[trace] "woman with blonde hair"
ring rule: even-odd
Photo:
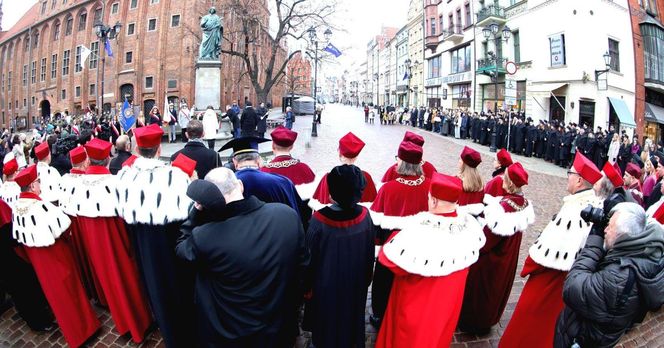
[[[481,163],[481,157],[480,153],[466,146],[461,153],[459,163],[459,172],[458,177],[463,181],[463,191],[459,197],[458,206],[467,206],[465,210],[474,215],[479,215],[483,209],[484,189],[484,185],[481,177],[476,167]]]
[[[608,161],[612,164],[616,162],[619,153],[620,147],[620,138],[618,133],[614,133],[607,153],[607,157]]]
[[[657,158],[653,156],[644,162],[645,166],[644,167],[644,178],[643,182],[642,191],[644,198],[644,202],[651,195],[654,187],[657,182],[657,175],[656,171],[658,164]]]

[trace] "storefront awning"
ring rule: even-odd
[[[633,116],[629,110],[624,100],[616,98],[608,97],[608,98],[616,113],[619,119],[622,126],[636,127]]]
[[[530,86],[527,87],[527,91],[530,92],[540,92],[549,93],[566,86],[569,83],[546,83],[542,84],[534,84]]]
[[[664,108],[648,103],[644,103],[646,104],[646,108],[645,117],[646,121],[651,122],[662,124],[664,124]]]

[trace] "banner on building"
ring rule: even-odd
[[[549,37],[550,45],[550,61],[551,67],[557,67],[564,66],[566,62],[565,61],[565,41],[564,34],[557,34]]]

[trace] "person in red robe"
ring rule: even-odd
[[[314,183],[316,178],[314,173],[308,165],[298,159],[292,158],[291,153],[295,141],[296,141],[298,133],[279,125],[270,135],[272,139],[272,149],[275,156],[270,162],[265,164],[261,167],[261,171],[271,173],[282,175],[290,179],[295,186],[302,200],[306,200],[310,199],[315,188]]]
[[[38,161],[37,166],[39,178],[42,186],[41,197],[50,202],[57,202],[60,196],[60,189],[59,185],[61,177],[58,171],[50,165],[51,161],[51,154],[49,145],[46,140],[34,148],[35,155]]]
[[[484,232],[487,241],[480,251],[479,260],[470,267],[459,325],[460,330],[481,335],[487,334],[493,325],[499,322],[509,298],[516,272],[522,235],[535,219],[533,206],[523,195],[522,189],[528,182],[528,175],[520,163],[514,163],[506,169],[502,182],[505,195],[498,199],[484,199],[488,203],[483,212],[485,225]]]
[[[5,158],[3,168],[3,181],[0,187],[0,198],[12,208],[16,201],[17,201],[20,194],[20,187],[14,182],[14,178],[17,173],[19,168],[18,163],[13,154],[14,153],[9,153]]]
[[[400,220],[404,223],[400,232],[395,233],[379,252],[378,261],[394,273],[394,281],[387,309],[376,342],[375,348],[406,347],[446,347],[450,345],[462,306],[468,268],[477,261],[480,249],[486,241],[480,223],[471,215],[457,211],[456,203],[462,191],[462,184],[458,178],[436,173],[432,178],[427,212],[418,214],[408,219]]]
[[[496,158],[493,163],[494,168],[494,172],[492,174],[492,179],[487,182],[484,188],[484,193],[491,196],[498,197],[504,196],[506,193],[503,187],[502,181],[503,179],[503,174],[508,166],[512,165],[513,163],[510,153],[506,149],[502,148],[496,154]]]
[[[21,187],[21,193],[13,211],[13,237],[20,243],[35,271],[45,295],[67,344],[72,347],[79,347],[100,328],[100,323],[86,296],[79,274],[75,270],[75,262],[69,245],[66,240],[60,237],[68,231],[70,224],[70,220],[64,212],[56,206],[40,198],[40,181],[37,174],[37,165],[31,165],[21,171],[15,178],[16,183]]]
[[[340,164],[345,164],[354,165],[361,151],[364,147],[365,143],[353,133],[349,132],[340,139],[338,148]],[[326,179],[327,174],[321,178],[315,191],[309,201],[309,207],[315,211],[331,204],[329,191]],[[375,199],[377,194],[375,184],[370,174],[366,171],[362,171],[366,180],[366,186],[362,193],[360,204],[365,203],[364,205],[371,204]]]
[[[399,147],[397,159],[398,164],[397,169],[399,177],[383,185],[380,189],[376,198],[371,206],[370,211],[374,223],[382,229],[377,233],[376,242],[377,246],[383,244],[402,219],[428,210],[428,196],[430,181],[423,173],[422,164],[422,157],[423,151],[421,147],[408,141],[403,141]],[[372,289],[372,313],[370,321],[375,327],[379,327],[387,305],[392,283],[393,273],[377,261],[375,265]]]
[[[624,184],[626,191],[632,195],[632,197],[639,205],[644,206],[644,200],[643,196],[641,183],[640,179],[642,175],[641,169],[638,165],[633,163],[629,163],[626,168],[623,178]]]
[[[461,208],[460,209],[475,216],[479,216],[484,208],[483,199],[484,201],[484,187],[482,179],[477,168],[482,161],[480,153],[475,150],[465,146],[461,153],[459,163],[459,172],[458,177],[463,181],[463,191],[459,198],[458,204]]]
[[[123,220],[117,216],[118,199],[116,194],[117,177],[112,175],[109,170],[111,143],[100,139],[93,139],[85,145],[90,165],[79,179],[77,188],[71,198],[71,208],[76,218],[80,236],[91,264],[93,273],[97,276],[107,301],[111,316],[120,335],[130,333],[134,342],[142,342],[148,328],[152,321],[146,298],[143,292],[140,277],[129,239]]]
[[[406,130],[404,137],[402,141],[408,141],[413,143],[423,148],[425,141],[423,137],[415,133]],[[399,175],[397,172],[397,162],[387,169],[383,176],[381,180],[382,183],[386,183],[399,177]],[[428,161],[423,161],[422,165],[423,173],[426,178],[431,178],[432,174],[437,172],[436,168]]]
[[[529,254],[521,272],[522,277],[529,276],[523,289],[511,319],[499,343],[499,347],[543,347],[551,348],[553,344],[556,321],[563,307],[562,289],[564,281],[577,255],[585,243],[591,225],[581,219],[580,212],[589,205],[600,206],[602,202],[595,194],[591,186],[603,177],[594,164],[578,151],[572,167],[568,173],[567,191],[569,195],[563,198],[563,204],[560,210],[549,223],[529,250]]]

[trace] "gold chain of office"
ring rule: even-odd
[[[276,162],[272,162],[265,164],[266,169],[267,168],[285,168],[298,164],[300,161],[297,159],[291,159],[289,160]]]
[[[424,181],[426,176],[422,175],[417,179],[415,180],[411,180],[405,179],[400,177],[395,180],[398,182],[404,184],[408,186],[417,186],[421,185]]]

